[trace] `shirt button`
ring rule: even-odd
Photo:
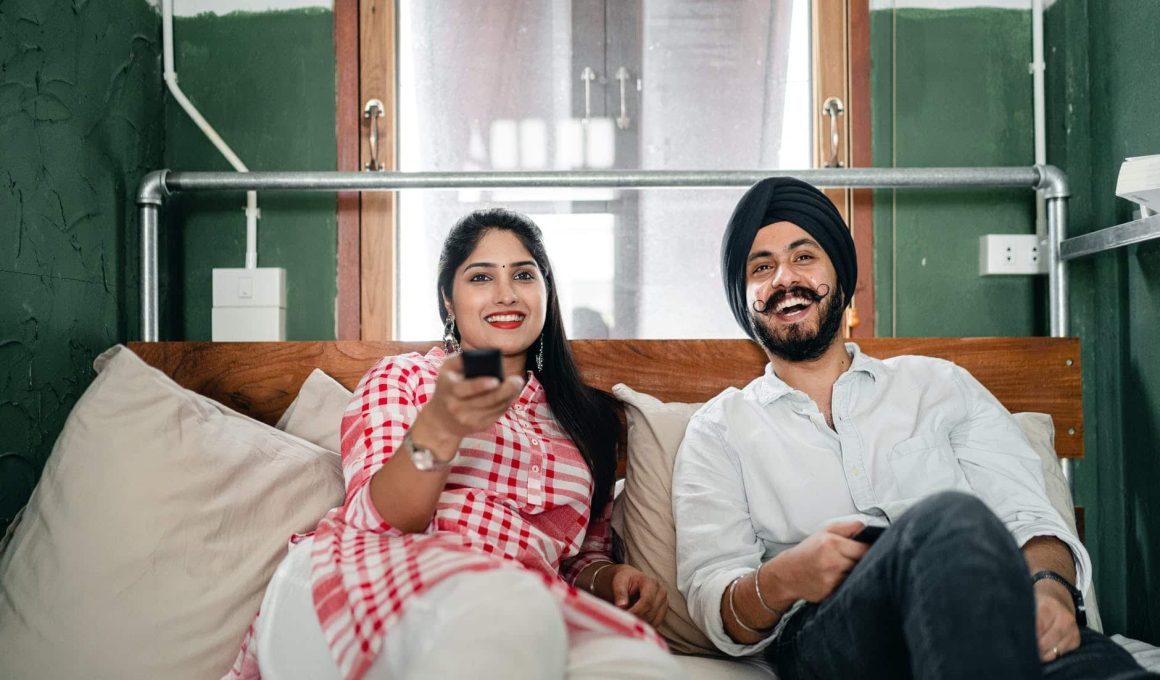
[[[538,439],[533,438],[532,441],[531,439],[532,444],[537,445],[540,443]]]
[[[540,468],[538,465],[534,465],[531,470],[535,473],[539,473],[540,472]]]

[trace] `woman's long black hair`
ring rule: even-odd
[[[554,279],[539,227],[525,215],[501,208],[474,211],[461,219],[451,230],[445,241],[440,258],[437,291],[440,317],[445,323],[448,315],[443,299],[451,300],[455,272],[475,249],[485,233],[491,230],[504,230],[515,234],[533,257],[544,279],[547,295],[546,313],[543,331],[543,369],[534,371],[546,393],[549,404],[558,422],[581,452],[594,478],[594,493],[592,501],[592,522],[600,517],[610,499],[616,471],[616,450],[620,437],[621,424],[618,415],[618,401],[610,394],[586,385],[582,382],[566,337]],[[526,366],[533,369],[540,342],[534,342],[526,352]]]

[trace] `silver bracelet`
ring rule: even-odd
[[[755,583],[755,589],[758,601],[767,612],[775,617],[775,619],[780,619],[784,614],[784,612],[769,606],[764,599],[760,587],[760,577],[761,569],[764,565],[764,562],[754,571]]]
[[[764,636],[768,634],[769,630],[761,630],[755,629],[745,624],[741,619],[735,607],[733,595],[737,582],[744,576],[739,576],[730,583],[727,588],[728,592],[727,594],[730,611],[736,623],[743,629],[749,632],[757,635]]]
[[[614,566],[615,562],[607,562],[594,570],[589,586],[589,592],[596,595],[596,583],[597,577],[601,571],[609,567]]]

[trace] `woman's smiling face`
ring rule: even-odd
[[[525,352],[540,336],[545,322],[547,293],[543,276],[533,256],[513,232],[501,229],[488,229],[470,255],[456,270],[449,298],[445,303],[456,319],[462,347],[466,349],[498,348],[505,359],[505,373],[523,372]]]

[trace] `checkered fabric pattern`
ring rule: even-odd
[[[437,347],[424,356],[417,353],[384,358],[364,376],[342,420],[342,459],[347,488],[346,504],[327,513],[313,534],[313,596],[322,628],[343,678],[360,678],[375,659],[386,636],[414,599],[442,580],[460,573],[504,568],[529,570],[541,575],[548,590],[558,598],[568,630],[616,633],[664,644],[652,628],[635,617],[571,585],[576,576],[592,562],[611,560],[611,501],[602,517],[589,530],[592,478],[582,455],[555,421],[542,386],[530,371],[524,391],[491,429],[465,438],[425,534],[406,534],[386,523],[370,500],[369,479],[397,450],[406,431],[434,392],[437,375],[446,355]],[[259,678],[252,626],[228,678]]]

